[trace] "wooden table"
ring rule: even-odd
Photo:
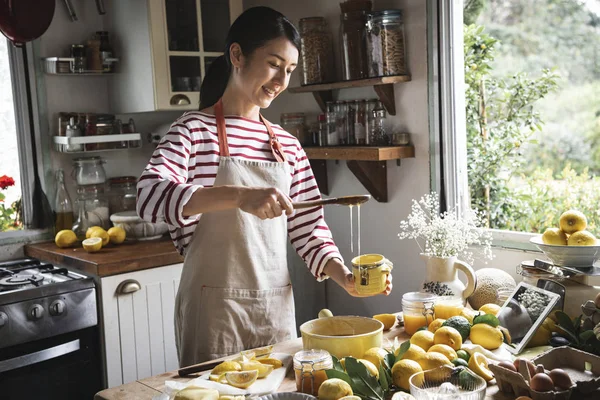
[[[95,400],[151,400],[153,396],[159,394],[163,391],[165,382],[167,380],[186,382],[198,376],[197,374],[184,378],[180,378],[177,374],[177,371],[173,371],[143,379],[120,386],[104,390],[96,394]],[[274,346],[274,352],[294,354],[298,351],[302,350],[302,343],[301,338],[280,343]],[[505,394],[498,391],[498,387],[494,384],[490,384],[487,389],[486,396],[486,400],[514,400],[514,396]],[[402,343],[410,338],[404,332],[404,328],[396,327],[384,333],[384,342],[386,338],[392,341],[396,336]],[[289,392],[296,391],[293,369],[291,369],[278,390],[280,392]]]

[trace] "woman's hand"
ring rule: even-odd
[[[291,215],[293,212],[293,207],[291,199],[277,188],[243,188],[240,192],[238,200],[238,207],[242,210],[258,217],[262,220],[276,218],[280,216],[285,212],[286,215]]]
[[[356,289],[354,278],[352,273],[348,273],[345,277],[344,288],[351,296],[358,297],[370,297],[374,295],[359,294]],[[392,275],[387,273],[386,288],[383,292],[379,293],[388,296],[391,292],[393,287],[392,280]]]
[[[357,292],[352,272],[337,258],[333,258],[328,261],[323,270],[323,272],[329,276],[349,294],[355,297],[369,297],[373,295],[360,294]],[[389,295],[392,290],[392,275],[387,273],[386,289],[379,294]]]

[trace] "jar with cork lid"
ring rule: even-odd
[[[311,395],[316,396],[318,395],[319,388],[324,381],[327,380],[326,370],[333,368],[333,360],[328,351],[316,349],[299,351],[293,356],[293,365],[295,376],[297,391]]]
[[[406,333],[411,336],[424,326],[428,326],[435,318],[435,306],[438,299],[437,295],[431,293],[417,292],[410,292],[404,294],[402,298],[402,308],[404,323],[404,328]]]

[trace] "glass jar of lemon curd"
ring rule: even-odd
[[[326,370],[333,368],[333,360],[328,351],[318,349],[298,351],[293,358],[293,364],[297,391],[310,395],[317,396],[320,385],[327,379]]]
[[[439,296],[431,293],[417,292],[410,292],[404,294],[402,298],[402,307],[404,323],[404,328],[406,333],[411,336],[420,328],[424,326],[427,327],[435,318],[434,314],[437,309],[437,301]]]

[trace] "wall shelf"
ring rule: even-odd
[[[415,157],[415,150],[413,146],[389,146],[383,147],[361,146],[337,147],[308,147],[304,149],[310,162],[316,180],[322,193],[329,194],[326,160],[345,160],[350,170],[377,201],[382,202],[388,202],[387,173],[387,160],[397,160],[399,165],[401,159]]]
[[[326,103],[333,100],[333,91],[341,89],[372,86],[387,111],[389,115],[396,115],[395,99],[394,94],[394,83],[408,82],[412,78],[408,75],[399,75],[397,76],[390,76],[338,82],[301,86],[287,89],[292,93],[312,93],[323,112],[326,112]]]
[[[141,133],[129,133],[127,134],[95,135],[96,136],[78,136],[74,137],[58,136],[54,136],[53,139],[54,144],[57,151],[65,153],[86,153],[91,152],[137,148],[141,147]],[[125,143],[125,146],[116,148],[110,148],[99,150],[88,150],[86,144],[112,143],[119,142]],[[78,145],[81,150],[72,151],[67,148],[73,147]]]

